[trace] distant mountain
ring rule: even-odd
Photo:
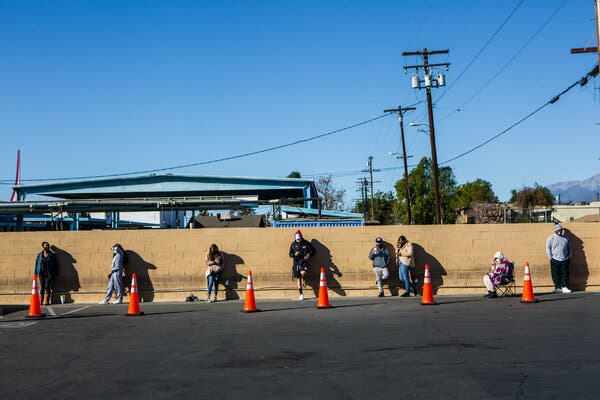
[[[554,196],[560,195],[560,199],[561,203],[566,203],[587,202],[596,201],[600,192],[600,173],[587,179],[579,181],[570,181],[560,182],[546,186]]]

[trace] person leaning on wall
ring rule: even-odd
[[[388,251],[383,245],[381,236],[375,239],[375,245],[370,251],[368,256],[372,263],[373,270],[375,274],[377,284],[379,291],[378,297],[384,297],[383,285],[382,281],[389,278],[389,274],[388,265],[390,261],[390,256]]]
[[[205,257],[205,263],[207,267],[206,273],[205,273],[207,281],[207,294],[206,303],[217,302],[218,287],[220,280],[221,282],[224,261],[223,256],[216,244],[211,244],[211,245]],[[214,296],[211,301],[211,290],[214,286]]]
[[[298,300],[304,300],[303,291],[303,278],[305,283],[309,268],[310,258],[315,255],[316,251],[310,242],[304,239],[301,231],[297,230],[294,235],[294,241],[290,244],[289,255],[293,259],[292,274],[292,279],[297,279],[297,285],[299,292]]]
[[[55,279],[58,274],[58,268],[56,256],[52,251],[49,243],[45,241],[42,244],[42,251],[37,255],[34,270],[34,274],[37,275],[40,282],[40,304],[50,305],[51,303]]]
[[[555,287],[554,293],[571,293],[569,286],[569,267],[572,251],[569,238],[564,235],[563,227],[559,224],[555,224],[553,229],[554,233],[546,240],[546,252],[549,259],[552,279]]]
[[[413,248],[412,243],[408,241],[404,235],[402,235],[398,238],[396,255],[399,271],[399,276],[401,281],[403,281],[405,288],[405,292],[400,297],[409,297],[412,291],[416,297],[417,295],[417,291],[415,286],[411,283],[410,276],[410,268],[414,265]]]
[[[122,283],[123,267],[126,262],[125,258],[126,258],[123,247],[117,243],[112,247],[113,255],[111,266],[111,270],[108,275],[109,283],[108,281],[107,293],[104,300],[99,303],[102,304],[108,304],[112,296],[112,292],[116,292],[117,299],[112,304],[122,304],[123,292]]]

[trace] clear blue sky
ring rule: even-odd
[[[216,1],[0,1],[0,108],[2,200],[9,200],[17,148],[22,150],[22,179],[86,176],[161,168],[231,156],[314,136],[381,115],[384,109],[424,100],[425,92],[411,89],[410,76],[403,73],[402,65],[418,63],[414,57],[401,57],[401,52],[423,49],[451,49],[448,56],[432,56],[431,62],[451,62],[446,81],[451,85],[520,1],[456,1]],[[569,0],[521,53],[480,94],[462,106],[536,32],[564,0],[525,0],[483,53],[444,96],[435,109],[438,158],[441,163],[495,135],[535,109],[590,70],[597,61],[596,54],[569,55],[570,47],[595,46],[594,0]],[[511,188],[587,178],[599,172],[600,96],[597,78],[582,88],[578,87],[518,127],[475,152],[451,163],[459,184],[479,178],[490,181],[500,200],[508,200]],[[356,180],[364,175],[339,173],[364,169],[367,158],[373,155],[375,168],[400,167],[402,163],[387,154],[400,148],[397,118],[389,116],[358,128],[276,151],[230,161],[172,171],[183,174],[284,177],[294,169],[309,177],[332,172],[335,184],[346,189],[348,201],[358,197]],[[412,164],[430,154],[429,137],[407,126],[407,142]],[[402,168],[377,172],[375,190],[389,191],[402,173]],[[405,121],[426,121],[424,102],[415,113],[405,115]],[[446,89],[433,89],[435,101]]]

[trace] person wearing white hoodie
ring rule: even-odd
[[[123,268],[125,256],[123,247],[117,243],[112,248],[114,255],[112,261],[110,273],[108,275],[109,280],[108,284],[106,298],[99,304],[108,304],[115,290],[117,298],[112,304],[121,304],[123,296],[122,281]]]

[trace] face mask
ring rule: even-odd
[[[301,235],[295,235],[295,241],[299,243],[300,241],[301,243],[302,237]]]
[[[118,252],[118,248],[117,247],[113,247],[112,249],[114,254],[117,254]]]

